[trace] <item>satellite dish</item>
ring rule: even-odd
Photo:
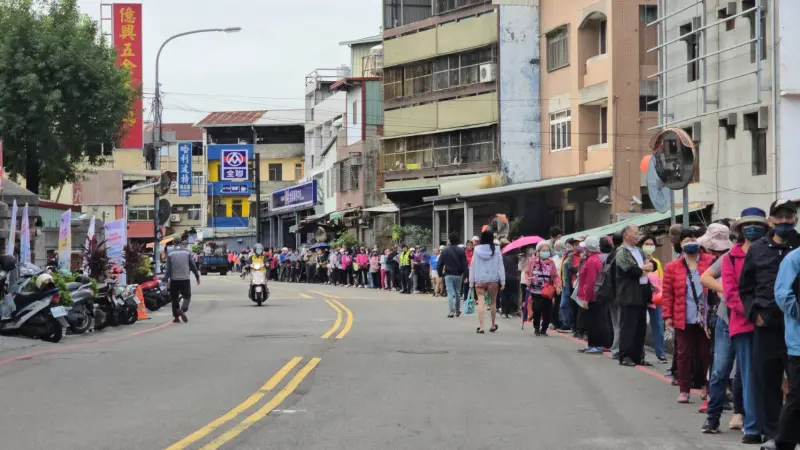
[[[651,142],[651,146],[654,152],[652,158],[657,176],[669,189],[678,190],[685,188],[690,182],[694,174],[696,163],[696,153],[695,144],[686,132],[681,129],[671,128],[660,132]]]
[[[171,180],[168,172],[162,172],[157,184],[155,187],[155,191],[158,196],[162,196],[167,194],[171,186]]]
[[[671,190],[661,181],[657,174],[655,164],[655,158],[651,158],[647,169],[646,179],[649,197],[654,207],[658,212],[663,213],[667,211],[670,207],[670,194]]]
[[[171,213],[171,205],[169,201],[165,199],[160,199],[159,204],[158,221],[159,225],[164,225],[168,220]]]
[[[315,232],[315,238],[318,243],[323,243],[327,241],[327,231],[322,227],[318,227],[316,231]]]

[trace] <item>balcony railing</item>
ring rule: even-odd
[[[494,142],[487,142],[456,147],[451,147],[424,149],[393,153],[387,153],[382,156],[382,168],[383,172],[406,171],[435,168],[461,168],[477,163],[492,162],[497,160]]]

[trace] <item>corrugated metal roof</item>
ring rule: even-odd
[[[202,139],[203,130],[190,123],[166,123],[162,125],[163,131],[165,135],[170,132],[174,132],[176,141],[201,141]],[[153,124],[151,123],[145,125],[144,131],[145,135],[151,134],[153,129]]]
[[[223,126],[246,125],[255,125],[261,117],[268,111],[266,110],[256,110],[254,111],[229,111],[213,112],[197,123],[196,122],[195,127],[208,127]]]
[[[380,43],[383,39],[381,34],[373,36],[358,39],[349,41],[345,41],[339,42],[339,45],[348,45],[348,46],[361,44]]]
[[[575,237],[594,236],[605,236],[621,230],[626,226],[631,225],[643,226],[670,219],[672,213],[669,211],[662,213],[657,212],[651,213],[645,213],[632,218],[595,228],[570,234],[562,237],[562,240]],[[689,203],[689,212],[691,213],[702,210],[712,204],[707,202]],[[682,205],[676,205],[676,217],[682,215]]]

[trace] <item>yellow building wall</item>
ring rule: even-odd
[[[233,207],[234,201],[239,200],[242,202],[242,217],[249,217],[250,213],[250,202],[248,197],[228,197],[219,199],[224,202],[226,206],[226,217],[239,217],[233,215]]]
[[[209,160],[208,163],[208,182],[215,182],[219,181],[219,170],[220,164],[219,160]]]
[[[489,45],[497,42],[498,36],[497,14],[492,12],[475,18],[472,18],[453,23],[447,23],[437,27],[436,54],[443,54],[456,52],[471,48]]]
[[[118,169],[139,170],[146,169],[146,166],[144,156],[141,150],[123,150],[115,149],[113,159],[113,167]]]
[[[444,129],[494,122],[498,121],[498,110],[497,93],[493,92],[485,94],[445,101],[438,102],[438,129]]]
[[[429,131],[433,131],[437,129],[437,103],[429,103],[423,105],[386,111],[384,113],[384,136],[387,137],[424,132]]]
[[[275,159],[266,159],[262,157],[260,161],[260,177],[261,181],[269,181],[269,164],[282,164],[282,181],[298,181],[299,179],[295,177],[295,165],[299,163],[304,173],[304,158],[302,157]]]
[[[430,58],[436,56],[437,52],[436,43],[436,37],[437,29],[432,29],[384,41],[384,67]]]

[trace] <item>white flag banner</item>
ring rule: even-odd
[[[9,235],[7,240],[6,255],[14,255],[14,251],[16,235],[16,226],[17,220],[18,206],[16,200],[13,201],[11,221],[9,232]]]
[[[23,209],[20,240],[20,261],[26,263],[31,263],[30,232],[29,210],[27,202]]]

